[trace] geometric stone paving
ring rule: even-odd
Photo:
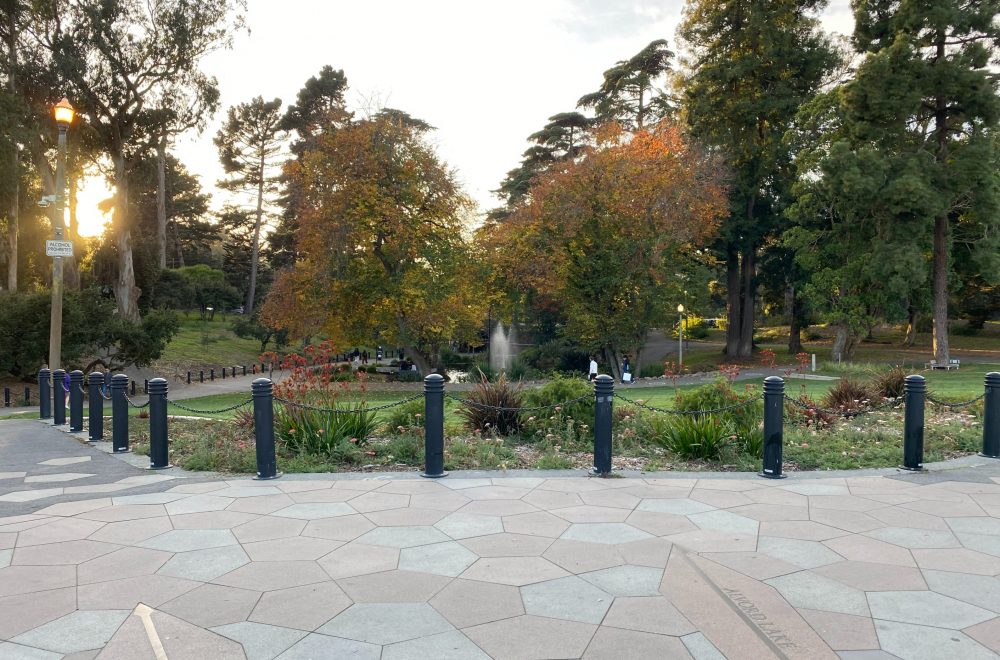
[[[0,517],[0,656],[7,658],[139,658],[151,655],[150,625],[170,658],[590,658],[623,657],[757,658],[1000,657],[1000,479],[979,483],[856,477],[805,480],[701,479],[476,478],[430,481],[398,476],[357,480],[312,477],[260,483],[241,479],[165,486],[159,494],[93,496],[37,509],[34,514]]]
[[[258,483],[248,479],[154,480],[116,474],[114,483],[156,485],[156,492],[83,491],[48,507],[14,489],[7,493],[8,507],[20,501],[24,511],[0,518],[0,658],[158,658],[198,658],[302,659],[513,658],[1000,658],[1000,477],[994,464],[961,481],[940,473],[892,478],[873,476],[772,480],[690,476],[598,480],[584,477],[451,477],[433,482],[402,474],[353,479],[321,474]],[[50,462],[49,470],[88,462]]]

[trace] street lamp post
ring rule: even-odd
[[[679,314],[679,362],[678,371],[683,372],[683,318],[684,308],[683,304],[678,304],[677,311]]]
[[[53,217],[53,239],[63,240],[66,147],[67,143],[67,131],[74,118],[74,110],[67,98],[63,98],[54,108],[54,115],[58,128],[58,154],[56,178],[55,205]],[[61,344],[63,289],[63,264],[61,256],[53,256],[53,267],[49,360],[49,369],[59,368],[61,361]]]

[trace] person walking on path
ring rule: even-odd
[[[626,354],[623,358],[622,369],[622,383],[631,383],[632,381],[631,367],[630,365],[629,358]]]
[[[598,373],[598,364],[594,355],[590,357],[588,377],[588,381],[593,381],[597,377]]]

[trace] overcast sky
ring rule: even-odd
[[[201,135],[180,138],[174,152],[214,195],[221,172],[212,139],[228,106],[259,96],[291,103],[306,80],[328,64],[345,72],[349,85],[348,102],[355,108],[383,105],[402,109],[438,128],[431,136],[444,160],[456,170],[468,193],[486,210],[498,203],[489,191],[496,188],[506,172],[516,166],[527,145],[526,137],[543,126],[552,114],[573,110],[579,97],[599,88],[602,72],[618,61],[629,58],[654,39],[665,38],[675,50],[675,31],[685,2],[678,0],[508,0],[489,2],[462,0],[385,0],[349,3],[326,0],[249,0],[247,23],[251,33],[238,36],[232,50],[215,53],[202,63],[205,70],[218,78],[224,107]],[[849,33],[853,25],[847,0],[831,0],[823,19],[827,30]]]

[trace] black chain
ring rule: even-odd
[[[124,397],[129,406],[138,409],[142,409],[148,407],[150,404],[150,400],[143,404],[139,405],[135,404],[129,397],[127,393],[125,393]]]
[[[99,392],[103,399],[107,400],[111,400],[112,396],[110,393],[110,388],[103,385],[99,387]]]
[[[902,398],[892,398],[888,399],[883,403],[877,406],[854,410],[831,409],[819,407],[807,402],[785,395],[785,400],[800,408],[814,412],[818,412],[832,416],[840,416],[848,419],[862,415],[877,412],[896,407],[901,403]]]
[[[253,399],[251,398],[246,400],[225,408],[214,410],[198,410],[168,399],[166,401],[168,404],[185,411],[198,414],[219,414],[229,412],[246,406],[252,403]]]
[[[585,400],[590,399],[595,395],[589,393],[573,399],[558,403],[529,407],[513,407],[495,406],[474,401],[469,399],[465,399],[446,393],[445,397],[465,405],[485,410],[492,410],[504,412],[531,412],[557,408],[562,407]]]
[[[926,398],[928,402],[947,408],[959,408],[968,406],[986,398],[984,393],[970,400],[961,402],[950,402],[939,400],[929,395]]]
[[[671,415],[686,416],[697,416],[730,411],[747,407],[760,399],[755,397],[723,407],[712,409],[685,411],[674,410],[658,408],[639,401],[629,399],[615,392],[614,397],[619,399],[631,405],[654,412]]]
[[[405,404],[423,397],[423,392],[407,398],[379,406],[368,407],[352,409],[346,408],[331,408],[316,406],[309,404],[293,401],[278,397],[274,397],[274,401],[290,407],[303,409],[317,412],[337,414],[351,414],[372,412],[384,410]]]

